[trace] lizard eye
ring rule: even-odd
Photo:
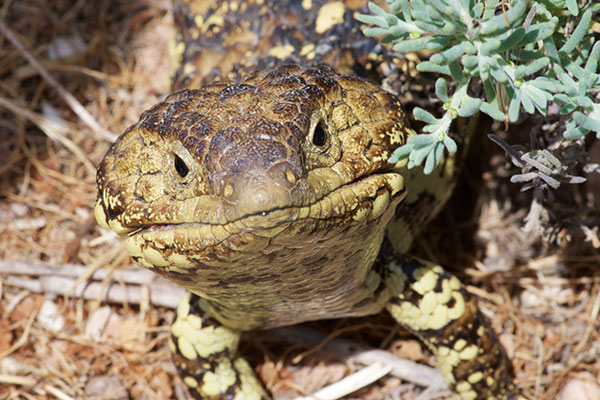
[[[327,140],[326,132],[323,126],[322,125],[323,121],[320,121],[316,126],[313,133],[312,142],[315,146],[320,147],[326,144]]]
[[[333,127],[323,115],[321,110],[316,110],[311,116],[310,124],[307,130],[303,147],[303,151],[305,166],[308,170],[330,166],[339,160],[341,156],[341,147],[340,142]]]
[[[185,162],[177,155],[175,153],[174,158],[174,166],[177,172],[181,178],[185,178],[187,175],[189,171],[189,169]]]

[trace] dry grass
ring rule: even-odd
[[[69,270],[69,263],[87,266],[86,277],[100,269],[115,270],[131,265],[115,238],[95,224],[91,210],[95,199],[95,168],[109,145],[105,130],[119,134],[167,92],[170,69],[167,44],[172,35],[168,0],[99,1],[59,0],[50,2],[5,0],[0,7],[0,17],[25,47],[19,50],[0,33],[0,241],[1,259]],[[504,157],[497,155],[486,161],[482,180],[466,179],[453,204],[464,212],[446,211],[428,233],[433,240],[418,241],[418,251],[436,256],[469,283],[513,360],[518,383],[535,399],[568,398],[570,392],[558,394],[567,383],[596,395],[600,378],[600,342],[598,313],[600,309],[600,261],[597,225],[600,185],[594,177],[585,185],[564,188],[558,196],[581,212],[556,229],[557,245],[549,246],[519,228],[530,204],[507,180]],[[35,273],[24,275],[19,270],[0,274],[0,399],[91,398],[182,398],[181,386],[170,360],[166,339],[173,311],[153,305],[148,291],[141,289],[136,305],[121,299],[110,303],[52,294],[56,289]],[[340,379],[351,370],[345,362],[319,350],[311,351],[270,334],[250,334],[243,348],[277,399],[286,399]],[[420,362],[433,362],[430,356],[413,337],[397,329],[387,315],[367,319],[334,321],[311,324],[322,330],[344,331],[344,337]],[[416,398],[420,389],[389,376],[349,397],[376,399]],[[97,130],[66,102],[63,95],[26,60],[26,51],[35,56],[41,67],[72,95],[103,129]],[[577,223],[593,227],[586,237],[575,234]],[[589,148],[598,163],[600,147],[597,142]],[[107,278],[97,278],[101,288],[108,285]],[[70,287],[56,284],[64,292]],[[464,193],[479,193],[478,198]]]

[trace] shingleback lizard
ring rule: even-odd
[[[523,399],[512,382],[510,364],[495,335],[460,281],[437,264],[407,256],[413,238],[446,200],[452,188],[459,161],[449,156],[430,176],[406,168],[406,162],[388,163],[392,151],[413,135],[397,97],[363,76],[378,79],[389,50],[362,35],[354,14],[367,11],[365,0],[202,1],[188,0],[174,4],[175,22],[179,29],[175,48],[180,65],[172,81],[175,92],[143,114],[138,122],[125,131],[109,149],[97,172],[98,198],[94,212],[99,223],[126,237],[126,249],[135,262],[185,287],[190,292],[179,305],[170,343],[176,365],[193,397],[208,399],[269,399],[247,362],[236,353],[241,331],[281,326],[312,320],[374,314],[386,308],[397,322],[412,331],[432,349],[447,381],[459,399]],[[476,129],[474,120],[467,129]]]

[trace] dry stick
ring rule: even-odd
[[[29,318],[24,329],[23,334],[19,338],[11,347],[0,353],[0,360],[7,356],[11,354],[22,346],[28,343],[28,339],[30,331],[37,313],[32,313]]]
[[[174,308],[185,293],[185,289],[177,286],[149,271],[138,268],[131,268],[123,270],[117,270],[110,274],[112,280],[107,288],[99,282],[107,279],[109,275],[106,270],[99,270],[92,274],[88,281],[77,284],[77,277],[87,272],[85,265],[65,264],[54,267],[41,263],[12,261],[0,261],[0,273],[3,277],[3,285],[21,288],[37,293],[53,294],[63,296],[68,294],[75,297],[93,300],[101,299],[103,301],[114,303],[121,303],[125,302],[139,304],[145,286],[149,287],[151,304]],[[126,284],[120,286],[119,281]],[[37,279],[30,279],[33,275]],[[29,277],[23,277],[19,275],[26,275]]]
[[[72,110],[92,131],[98,135],[100,139],[105,139],[113,142],[118,136],[102,127],[98,122],[81,104],[76,98],[72,95],[54,78],[50,74],[24,46],[8,27],[1,18],[0,20],[0,30],[8,39],[22,54],[27,60],[38,72],[42,77],[51,87],[55,89]]]
[[[88,267],[85,265],[68,263],[51,265],[39,262],[27,261],[0,261],[0,275],[7,277],[11,275],[27,275],[39,277],[48,276],[63,276],[75,279],[85,273]],[[105,269],[101,269],[97,270],[90,276],[90,280],[104,280],[107,276],[111,276],[115,281],[122,281],[129,284],[140,285],[150,284],[154,280],[161,280],[156,274],[146,269],[142,269],[138,267],[129,267],[120,269],[109,274]],[[63,293],[69,288],[63,288]],[[178,305],[175,302],[174,306]]]
[[[104,302],[119,303],[139,304],[143,293],[143,286],[126,284],[121,286],[118,282],[113,282],[108,287],[98,282],[88,282],[76,286],[73,291],[68,293],[73,297],[94,300],[100,300]],[[64,296],[66,289],[71,288],[75,281],[74,279],[60,276],[43,276],[36,280],[11,276],[5,278],[4,284],[10,286],[24,288],[32,292],[37,293],[53,294]],[[157,306],[162,306],[174,308],[185,293],[184,288],[178,288],[161,279],[157,279],[149,284],[151,303]]]
[[[15,375],[0,374],[0,383],[7,384],[25,386],[34,386],[37,384],[37,380],[33,378]]]
[[[346,377],[341,380],[321,389],[309,396],[295,398],[295,400],[335,400],[359,390],[376,381],[390,372],[392,368],[379,363],[375,363],[351,375]]]
[[[43,389],[47,392],[61,400],[74,400],[73,397],[69,396],[59,389],[51,385],[47,384],[43,386]]]

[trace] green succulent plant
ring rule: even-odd
[[[366,36],[382,36],[382,42],[394,42],[393,50],[400,52],[431,51],[431,56],[417,65],[418,71],[433,72],[443,75],[436,81],[435,92],[444,105],[444,114],[439,118],[419,107],[414,108],[414,118],[425,122],[424,130],[428,134],[411,137],[406,144],[398,148],[391,157],[392,163],[408,156],[410,168],[424,163],[424,173],[430,173],[440,160],[444,151],[456,152],[456,143],[448,135],[452,120],[458,117],[469,117],[481,111],[498,121],[515,122],[522,111],[546,115],[550,101],[560,105],[560,113],[570,115],[563,134],[566,139],[577,139],[592,131],[600,139],[600,105],[594,99],[594,92],[600,90],[600,75],[598,71],[600,44],[595,38],[593,17],[600,11],[600,3],[590,1],[581,6],[576,0],[505,1],[489,0],[387,0],[389,12],[372,3],[368,4],[373,15],[359,15],[358,20],[373,26],[365,29]],[[473,80],[479,80],[485,91],[485,98],[472,97],[467,92]],[[448,80],[455,81],[450,86]]]

